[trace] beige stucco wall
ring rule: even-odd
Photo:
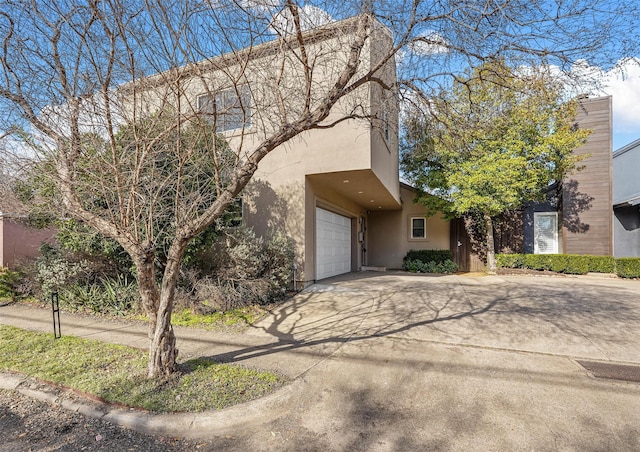
[[[300,271],[298,278],[303,284],[315,281],[315,207],[321,207],[352,218],[352,270],[356,270],[366,263],[363,259],[362,247],[368,247],[366,243],[358,240],[361,224],[360,218],[366,218],[368,205],[363,205],[341,195],[328,184],[307,179],[307,175],[312,175],[365,170],[373,171],[388,193],[399,202],[397,126],[397,106],[394,94],[390,96],[393,100],[383,99],[383,91],[377,86],[367,86],[343,100],[334,109],[327,122],[337,118],[356,104],[364,106],[365,110],[386,108],[389,112],[389,120],[392,126],[389,140],[384,140],[380,126],[363,120],[350,120],[342,122],[329,129],[308,131],[274,150],[262,160],[252,182],[244,192],[246,223],[254,228],[259,235],[274,227],[282,228],[295,240],[297,261]],[[244,136],[229,134],[230,144],[237,147],[242,139],[242,146],[249,150],[261,138],[261,132],[244,134]],[[326,62],[325,72],[317,71],[316,78],[329,80],[336,62]],[[372,48],[380,50],[377,46],[388,46],[390,41],[378,40],[389,37],[377,36],[372,45],[367,47],[365,54],[372,54]],[[395,77],[395,68],[393,60],[385,72],[385,77]],[[375,101],[375,106],[368,106]]]
[[[243,193],[245,222],[261,236],[274,228],[284,229],[288,236],[294,239],[301,280],[312,282],[315,278],[315,207],[320,206],[352,218],[353,250],[352,270],[356,270],[366,263],[362,258],[361,247],[369,244],[357,241],[360,218],[365,218],[373,203],[396,208],[400,207],[400,192],[398,178],[398,145],[397,134],[398,110],[396,93],[383,90],[377,83],[366,83],[339,100],[323,124],[329,124],[352,112],[381,119],[383,110],[387,114],[390,127],[389,138],[383,137],[382,122],[352,119],[340,122],[327,129],[316,129],[303,133],[272,151],[261,161],[252,181]],[[152,83],[136,82],[128,88],[139,91],[135,106],[130,103],[124,109],[126,115],[146,116],[168,103],[187,116],[198,112],[197,97],[204,94],[211,94],[236,86],[249,86],[251,95],[251,126],[223,133],[241,162],[265,139],[281,128],[284,118],[288,121],[298,119],[305,107],[305,77],[300,64],[300,48],[278,40],[246,51],[242,51],[187,68],[188,76],[174,76],[169,72],[151,78]],[[349,56],[354,31],[337,23],[335,29],[340,32],[324,34],[322,39],[309,39],[305,49],[309,60],[313,61],[311,111],[333,85]],[[376,23],[371,37],[363,48],[359,74],[364,74],[378,62],[392,44],[392,38],[388,31]],[[351,181],[349,197],[335,189],[349,176],[311,181],[307,176],[345,173],[358,172],[359,182]],[[395,60],[388,60],[377,75],[390,86],[395,80]],[[359,201],[354,193],[364,193]],[[363,176],[373,174],[374,181]]]
[[[439,214],[427,217],[426,239],[422,240],[410,239],[410,217],[415,216],[426,216],[426,209],[421,205],[414,203],[415,192],[401,185],[402,210],[390,211],[373,211],[369,214],[368,239],[368,265],[398,269],[402,267],[402,260],[408,251],[412,249],[449,249],[450,245],[449,234],[449,223]]]
[[[381,85],[373,83],[370,86],[370,105],[377,119],[371,122],[371,169],[397,200],[400,200],[399,175],[398,141],[399,135],[399,120],[398,116],[399,108],[397,91],[384,89]],[[370,48],[370,65],[377,65],[388,53],[388,48],[391,43],[390,32],[384,28],[377,28],[372,32],[373,38]],[[397,80],[395,57],[385,62],[378,76],[383,80]],[[388,126],[388,138],[385,134],[385,130]]]

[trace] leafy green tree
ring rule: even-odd
[[[513,70],[499,60],[467,72],[467,76],[456,81],[450,91],[443,92],[430,103],[431,117],[413,115],[407,123],[406,140],[402,163],[405,173],[425,193],[418,199],[433,211],[440,210],[451,216],[460,216],[472,213],[478,214],[483,220],[486,242],[488,270],[494,273],[496,268],[493,235],[493,218],[508,209],[517,208],[526,202],[541,199],[551,183],[561,180],[575,168],[580,158],[572,154],[572,150],[584,143],[590,131],[577,128],[575,121],[577,104],[576,100],[564,101],[562,84],[542,69],[538,71]]]

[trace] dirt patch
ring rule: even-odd
[[[504,275],[527,276],[542,276],[553,277],[566,278],[572,275],[568,275],[545,270],[539,270],[519,268],[498,268],[496,272],[499,275]]]
[[[234,443],[228,439],[196,441],[178,438],[148,435],[124,428],[103,420],[87,417],[79,413],[66,410],[60,406],[37,400],[12,390],[0,390],[0,452],[33,451],[159,451],[187,451],[198,450],[205,451],[220,450],[221,446],[226,448]]]

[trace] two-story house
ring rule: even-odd
[[[411,188],[399,183],[398,128],[398,96],[395,90],[396,68],[394,59],[383,59],[393,44],[390,32],[379,23],[374,23],[362,52],[358,73],[365,73],[376,66],[375,81],[367,82],[340,99],[322,125],[297,136],[274,150],[261,160],[253,178],[242,194],[243,222],[262,236],[272,228],[281,228],[295,241],[299,284],[304,286],[317,280],[369,267],[401,268],[404,255],[410,249],[449,249],[449,225],[439,215],[427,217],[425,209],[413,203],[414,194]],[[205,61],[181,70],[179,90],[162,83],[146,83],[150,86],[135,106],[140,115],[151,113],[168,100],[185,114],[191,111],[209,118],[241,159],[256,146],[280,127],[283,115],[295,116],[315,102],[315,93],[324,93],[331,87],[339,69],[351,52],[350,37],[355,31],[353,18],[305,31],[303,48],[293,40],[275,40]]]

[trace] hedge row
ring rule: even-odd
[[[441,264],[449,260],[452,260],[453,258],[451,251],[447,249],[432,249],[430,250],[412,250],[408,251],[406,255],[403,259],[403,262],[411,261],[434,262],[437,264]]]
[[[628,278],[640,278],[640,258],[619,258],[615,259],[616,267],[616,274],[621,277]]]
[[[623,258],[615,259],[610,256],[575,255],[559,254],[498,254],[496,257],[497,265],[502,268],[524,268],[538,270],[547,270],[560,273],[573,274],[585,274],[589,272],[608,273],[616,273],[618,276],[628,278],[640,278],[640,258]]]

